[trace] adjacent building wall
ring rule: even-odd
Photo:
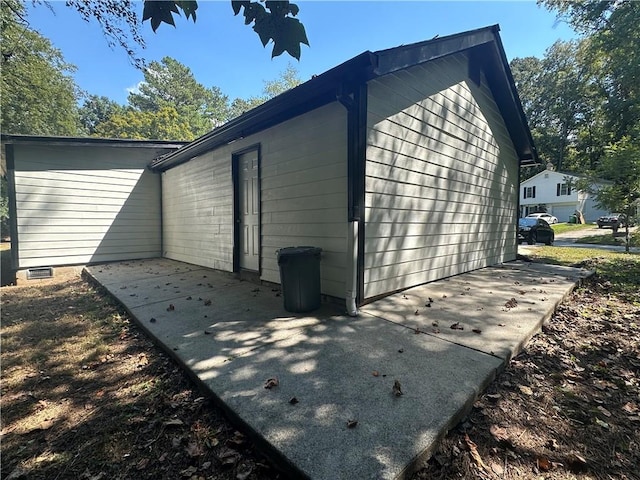
[[[12,146],[15,184],[18,263],[17,268],[79,264],[154,257],[161,255],[160,177],[145,168],[151,159],[169,151],[163,148],[110,146],[30,145],[17,144]]]
[[[368,130],[366,170],[366,197],[364,279],[364,297],[367,298],[516,258],[515,223],[517,212],[519,162],[504,123],[485,80],[478,86],[469,79],[466,54],[461,53],[384,76],[370,82],[368,90]]]
[[[575,183],[580,177],[568,173],[545,170],[522,182],[520,188],[520,215],[525,216],[529,213],[537,212],[543,209],[547,212],[557,217],[559,222],[567,222],[577,209],[582,212],[586,222],[595,222],[597,218],[608,213],[606,210],[597,207],[593,196],[583,192],[579,192],[575,187]],[[569,182],[573,184],[570,193],[558,192],[557,184],[565,184]],[[535,197],[524,198],[524,189],[535,187]]]
[[[322,293],[342,298],[345,294],[345,284],[347,209],[347,144],[346,109],[335,102],[248,137],[216,149],[166,171],[162,174],[164,257],[228,271],[233,271],[233,208],[232,155],[253,145],[260,145],[261,221],[261,279],[280,284],[276,251],[282,247],[307,245],[322,247],[321,273]]]

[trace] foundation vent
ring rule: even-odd
[[[32,268],[27,270],[27,279],[31,280],[32,279],[38,279],[49,278],[53,277],[53,267],[41,267],[39,268]]]

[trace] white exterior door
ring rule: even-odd
[[[244,153],[238,157],[239,177],[239,203],[240,243],[239,247],[240,255],[240,268],[246,270],[259,271],[259,251],[260,247],[259,236],[259,186],[258,177],[259,173],[258,164],[258,150]]]

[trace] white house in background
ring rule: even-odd
[[[575,188],[575,183],[580,177],[569,173],[546,170],[520,183],[520,216],[523,217],[531,213],[545,211],[557,217],[559,222],[567,222],[576,210],[582,212],[586,222],[595,222],[598,217],[608,213],[608,211],[597,208],[595,199],[590,195]]]

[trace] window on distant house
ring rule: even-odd
[[[562,183],[562,184],[558,183],[557,186],[557,196],[560,196],[571,195],[571,189],[570,185],[566,183]]]
[[[535,198],[536,191],[536,187],[534,186],[532,187],[524,187],[524,198]]]

